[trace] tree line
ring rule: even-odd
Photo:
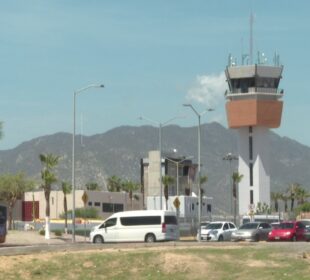
[[[50,196],[53,186],[57,183],[61,185],[61,189],[64,195],[63,206],[64,206],[65,228],[65,232],[67,232],[68,223],[67,222],[67,195],[72,192],[72,186],[69,182],[61,181],[57,178],[56,169],[61,159],[60,156],[49,153],[47,154],[40,154],[39,159],[42,167],[41,172],[41,182],[36,182],[29,178],[27,178],[25,174],[21,172],[14,174],[0,174],[0,201],[6,202],[8,206],[8,230],[12,229],[13,213],[17,200],[23,199],[24,193],[40,189],[43,190],[46,203],[45,216],[45,238],[50,240]],[[112,192],[123,191],[127,192],[131,201],[140,197],[133,193],[140,188],[140,184],[127,180],[122,179],[116,176],[108,177],[107,184],[108,190]],[[103,189],[95,182],[88,182],[85,186],[85,190],[96,191],[99,191]]]

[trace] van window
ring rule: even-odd
[[[164,216],[164,223],[167,224],[172,224],[176,225],[177,224],[177,220],[176,216]]]
[[[161,216],[138,216],[136,217],[121,217],[120,220],[122,225],[127,226],[146,225],[157,225],[161,224]]]
[[[105,223],[105,227],[109,227],[117,225],[116,224],[117,219],[115,218],[114,218],[107,220]]]

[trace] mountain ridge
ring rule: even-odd
[[[141,126],[120,126],[103,133],[87,136],[76,135],[76,188],[83,188],[87,182],[94,181],[106,189],[106,179],[113,175],[139,182],[140,178],[140,159],[148,156],[148,151],[158,149],[159,138],[158,127],[145,125]],[[218,123],[201,124],[201,175],[208,175],[208,182],[204,187],[207,195],[214,197],[214,203],[218,203],[216,207],[225,209],[230,196],[230,164],[221,158],[229,152],[237,155],[237,133],[233,130],[227,129]],[[64,132],[58,132],[53,134],[41,136],[24,142],[12,149],[0,151],[0,173],[13,173],[21,171],[38,182],[40,181],[41,164],[39,160],[39,153],[51,153],[62,156],[56,173],[61,181],[71,181],[72,134]],[[270,135],[271,153],[270,159],[271,173],[271,191],[284,191],[290,183],[298,182],[309,191],[310,174],[308,168],[310,161],[310,148],[288,137],[282,137],[271,131]],[[171,154],[173,150],[178,150],[177,156],[194,156],[193,161],[197,162],[197,126],[183,127],[176,125],[169,125],[162,128],[162,148],[163,154]],[[237,162],[233,161],[232,166],[232,171],[237,169]]]

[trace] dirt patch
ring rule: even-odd
[[[258,267],[256,268],[269,267],[269,268],[272,267],[274,268],[279,267],[283,267],[283,264],[280,264],[273,261],[268,260],[264,261],[260,260],[250,260],[245,263],[246,266],[251,267]]]
[[[161,255],[161,259],[163,259],[162,267],[164,272],[167,273],[171,274],[177,271],[181,273],[190,273],[190,274],[194,279],[195,273],[197,273],[197,267],[199,267],[199,275],[203,275],[208,272],[208,268],[209,268],[207,261],[197,256],[188,255],[184,255],[172,253],[166,252],[168,253],[162,253]]]

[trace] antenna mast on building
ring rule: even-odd
[[[251,66],[253,63],[253,29],[254,17],[252,12],[251,10],[250,19],[250,37],[249,48],[250,46],[249,53],[249,60]]]

